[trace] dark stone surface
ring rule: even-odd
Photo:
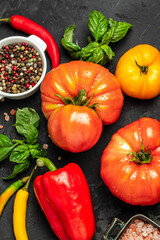
[[[71,24],[77,24],[75,36],[81,47],[85,46],[89,32],[87,24],[89,13],[93,10],[101,11],[108,19],[110,17],[118,21],[125,21],[130,22],[133,26],[133,30],[129,32],[125,38],[119,42],[111,45],[113,49],[116,53],[115,60],[107,66],[112,73],[114,73],[117,62],[121,55],[130,48],[141,43],[147,43],[159,48],[160,30],[160,0],[129,0],[78,0],[19,0],[15,1],[11,0],[0,0],[0,18],[8,17],[17,14],[23,15],[33,20],[47,28],[55,39],[60,49],[61,55],[61,63],[71,61],[71,59],[62,47],[60,42],[65,28]],[[15,121],[15,117],[11,115],[10,122],[5,122],[3,113],[17,108],[30,107],[34,108],[41,115],[41,120],[39,130],[39,141],[41,144],[46,143],[49,145],[47,158],[51,158],[57,167],[61,167],[71,161],[78,163],[84,172],[86,176],[91,191],[96,219],[97,227],[96,233],[93,239],[100,240],[103,232],[115,216],[125,221],[135,214],[142,213],[160,223],[160,211],[159,204],[150,207],[130,206],[113,196],[103,183],[100,176],[100,163],[102,152],[110,140],[112,135],[120,128],[133,121],[145,116],[160,119],[160,96],[148,101],[142,101],[125,96],[124,106],[119,120],[111,126],[105,126],[101,137],[98,143],[90,150],[83,153],[75,154],[64,151],[55,146],[48,137],[47,128],[47,123],[41,111],[41,107],[40,90],[35,95],[25,100],[20,100],[16,101],[5,99],[5,101],[0,103],[0,124],[4,124],[4,128],[0,130],[0,133],[5,134],[12,139],[17,136],[13,124]],[[48,223],[37,202],[31,184],[27,212],[27,230],[29,239],[42,240],[57,239],[51,230]],[[12,217],[14,196],[8,203],[0,219],[0,240],[10,240],[14,239],[12,224]],[[8,24],[0,23],[0,39],[10,36],[19,35],[26,36],[26,34],[13,29]],[[12,165],[7,159],[0,163],[0,178],[11,173]],[[0,179],[0,194],[12,181],[7,182]],[[51,64],[47,55],[48,71],[51,69]],[[62,157],[62,161],[58,161],[58,156]],[[26,175],[31,171],[31,166],[29,171],[22,175]]]

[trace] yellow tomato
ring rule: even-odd
[[[115,75],[117,78],[120,84],[122,90],[126,95],[137,98],[142,99],[150,99],[156,96],[160,93],[160,52],[154,47],[150,45],[144,44],[140,44],[142,45],[138,45],[131,49],[126,52],[120,59],[117,65]]]

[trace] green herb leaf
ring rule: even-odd
[[[3,179],[8,180],[15,178],[18,174],[22,173],[28,169],[30,165],[30,161],[28,160],[24,161],[26,162],[20,163],[15,165],[12,174],[7,177],[3,177]]]
[[[33,144],[37,142],[38,134],[38,130],[31,124],[26,124],[24,123],[23,125],[18,123],[16,124],[15,124],[17,131],[17,132],[26,138],[26,142],[30,144]]]
[[[109,22],[109,29],[104,35],[102,38],[101,43],[104,44],[109,44],[109,43],[111,40],[114,34],[116,28],[117,22],[113,20],[110,18],[108,24]]]
[[[77,60],[80,59],[81,48],[77,45],[79,44],[73,43],[73,33],[76,27],[75,25],[71,25],[67,28],[66,29],[63,36],[64,38],[61,39],[61,42],[64,48],[68,51],[72,58],[77,59]]]
[[[12,152],[10,156],[9,160],[16,163],[22,163],[29,159],[30,155],[30,152],[27,144],[23,144],[25,145],[20,145],[15,148]]]
[[[86,46],[86,47],[82,49],[81,54],[82,61],[83,60],[88,60],[88,59],[92,54],[99,46],[99,43],[97,42],[92,42],[90,43]]]
[[[114,33],[110,41],[111,42],[113,43],[118,41],[122,39],[126,34],[129,29],[132,29],[132,25],[128,23],[124,22],[118,22],[115,29]]]
[[[107,57],[107,60],[110,61],[114,59],[115,54],[110,47],[106,44],[102,45],[101,46],[101,47],[105,53]]]
[[[11,152],[13,150],[14,146],[8,137],[2,134],[0,134],[0,161],[4,160]]]
[[[88,26],[91,32],[95,39],[95,41],[99,41],[102,37],[107,31],[108,27],[108,23],[107,19],[103,16],[103,14],[95,10],[91,12],[89,18],[88,22]]]
[[[73,42],[73,33],[76,27],[76,25],[69,25],[71,26],[67,27],[65,31],[63,36],[65,40],[65,41],[69,42]]]
[[[76,44],[74,43],[68,42],[63,38],[61,41],[62,44],[64,48],[68,51],[72,58],[77,59],[77,60],[80,59],[81,48]]]
[[[45,149],[43,149],[43,148],[40,144],[36,144],[34,145],[28,145],[29,149],[30,152],[33,159],[35,158],[44,157],[45,157],[47,153]]]
[[[19,132],[18,129],[19,129],[18,127],[19,123],[20,125],[29,124],[33,125],[37,129],[39,124],[40,118],[38,114],[34,109],[30,108],[24,108],[22,109],[17,109],[16,116],[16,123],[15,125],[18,132]]]
[[[92,57],[91,55],[88,59],[89,62],[98,63],[99,63],[103,60],[104,56],[104,52],[100,47],[96,49],[93,51]]]

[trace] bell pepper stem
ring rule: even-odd
[[[11,196],[18,190],[28,181],[29,177],[28,175],[27,177],[25,177],[11,184],[0,196],[0,215],[1,215],[4,208]]]
[[[56,167],[51,160],[47,158],[39,157],[36,162],[38,167],[41,167],[46,166],[50,171],[54,171],[58,169]]]

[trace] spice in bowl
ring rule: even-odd
[[[0,49],[0,91],[2,91],[6,93],[11,93],[13,94],[22,93],[31,89],[34,87],[41,77],[43,69],[41,56],[40,55],[38,51],[31,45],[24,42],[20,43],[15,43],[4,46]]]
[[[146,223],[141,220],[137,219],[131,223],[122,236],[119,240],[160,240],[160,233],[158,229],[149,223]]]

